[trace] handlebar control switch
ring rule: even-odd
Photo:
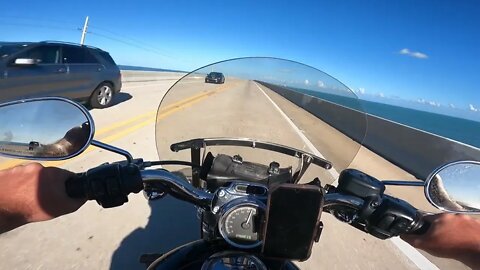
[[[421,221],[421,216],[415,208],[406,202],[402,200],[386,195],[385,194],[381,204],[370,216],[365,230],[377,238],[385,239],[407,233],[416,228]]]
[[[364,200],[364,205],[356,211],[355,218],[349,222],[351,225],[359,229],[367,232],[380,239],[385,239],[414,231],[422,227],[423,223],[422,218],[416,209],[408,203],[404,201],[384,194],[385,189],[385,185],[380,181],[375,178],[355,169],[346,169],[340,174],[338,187],[331,191],[343,194],[356,196]]]

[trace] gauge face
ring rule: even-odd
[[[220,220],[220,232],[226,241],[235,246],[241,248],[252,248],[257,246],[262,243],[259,239],[259,235],[257,225],[258,216],[260,211],[261,211],[259,206],[253,204],[238,205],[233,208],[228,210],[222,217]]]

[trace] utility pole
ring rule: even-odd
[[[83,45],[84,45],[85,37],[87,32],[89,17],[87,16],[85,20],[84,26],[83,27],[81,39],[80,44]]]

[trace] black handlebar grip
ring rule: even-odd
[[[86,173],[79,173],[74,176],[66,180],[65,185],[67,195],[72,198],[87,198],[87,191],[86,189],[87,179]]]
[[[430,228],[431,227],[431,223],[429,221],[423,220],[422,220],[416,228],[410,232],[409,233],[409,234],[422,235],[426,233]]]

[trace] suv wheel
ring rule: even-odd
[[[101,83],[95,90],[92,94],[90,98],[90,103],[91,107],[96,108],[105,108],[111,105],[113,100],[114,95],[114,91],[112,85],[108,83]]]

